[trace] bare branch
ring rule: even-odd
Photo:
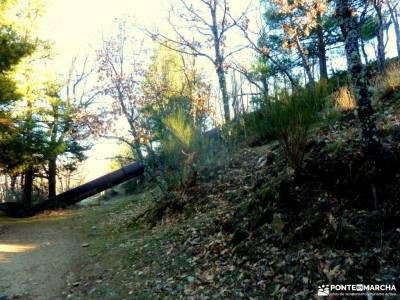
[[[208,59],[214,64],[214,59],[209,55],[200,51],[193,46],[189,42],[185,41],[186,43],[175,40],[164,35],[160,33],[156,33],[156,34],[150,32],[146,29],[144,29],[146,34],[147,35],[151,38],[156,41],[161,45],[171,50],[179,52],[184,54],[196,56],[200,56],[204,57]],[[170,45],[172,44],[176,46],[175,47]],[[189,49],[184,49],[187,48]]]
[[[233,50],[227,54],[225,56],[225,60],[236,53],[240,52],[245,49],[249,48],[249,45],[245,45],[245,46],[240,47],[234,50]]]
[[[193,7],[188,5],[185,0],[180,0],[180,1],[189,13],[193,14],[197,19],[209,28],[210,28],[213,26],[209,23],[198,13],[196,11]]]
[[[101,138],[110,139],[112,139],[120,141],[132,147],[134,143],[130,141],[125,138],[118,136],[102,135],[98,136]]]
[[[249,82],[255,86],[260,90],[264,90],[262,86],[253,78],[251,76],[244,68],[237,65],[233,65],[232,69],[236,71],[245,76],[245,77]]]
[[[271,56],[268,49],[266,48],[260,48],[249,36],[247,30],[240,25],[241,24],[236,24],[237,26],[242,32],[244,36],[248,41],[254,50],[260,54],[264,56],[272,62],[282,73],[286,75],[294,87],[298,88],[298,84],[291,74],[280,63]]]

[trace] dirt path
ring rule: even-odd
[[[79,223],[79,217],[70,212],[62,216],[44,217],[21,220],[11,219],[0,217],[0,300],[7,299],[64,299],[62,292],[66,285],[68,273],[77,268],[79,261],[87,250],[82,245],[84,239]]]

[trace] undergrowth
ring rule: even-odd
[[[391,155],[382,158],[380,165],[363,154],[358,129],[359,124],[353,113],[354,101],[349,90],[345,88],[333,95],[322,85],[315,91],[304,90],[291,95],[283,93],[276,99],[267,103],[265,111],[249,114],[245,120],[246,139],[262,130],[261,138],[267,140],[267,145],[259,147],[238,147],[230,152],[225,165],[196,166],[199,174],[194,185],[177,185],[166,193],[147,191],[102,208],[88,220],[88,231],[95,229],[93,259],[83,272],[87,283],[78,289],[82,299],[96,299],[104,297],[119,299],[313,299],[318,285],[332,283],[399,284],[400,194],[400,158],[397,153],[400,148],[400,131],[396,123],[400,111],[393,109],[393,118],[376,115],[382,133],[382,143]],[[96,264],[106,272],[93,275]],[[334,110],[337,117],[323,119]],[[387,86],[378,84],[376,90],[384,90]],[[391,98],[389,103],[395,103],[399,98]],[[257,118],[263,118],[262,123],[257,123]]]

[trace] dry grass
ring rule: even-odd
[[[334,93],[335,105],[335,109],[340,112],[346,112],[354,110],[356,106],[356,101],[354,96],[352,92],[349,88],[348,86],[342,86],[338,91]]]
[[[375,81],[374,100],[377,101],[390,100],[393,93],[400,89],[400,62],[395,62],[391,64],[386,68],[385,74],[378,76]]]

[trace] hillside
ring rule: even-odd
[[[161,198],[156,188],[114,201],[93,211],[85,221],[90,241],[91,258],[81,270],[82,284],[67,289],[73,299],[98,299],[102,297],[109,299],[240,299],[300,299],[313,298],[319,285],[332,283],[359,282],[399,284],[400,251],[398,241],[400,237],[400,176],[398,150],[400,146],[400,132],[397,124],[398,108],[393,105],[389,117],[380,119],[384,144],[390,150],[379,164],[373,165],[359,150],[356,119],[348,115],[331,125],[315,128],[312,139],[307,148],[304,173],[295,176],[290,168],[286,167],[280,147],[275,143],[253,148],[245,146],[230,153],[228,166],[203,170],[201,180],[197,185],[184,190],[178,189]]]
[[[283,159],[282,150],[276,142],[257,147],[244,146],[229,153],[229,165],[203,169],[201,178],[195,186],[183,190],[178,188],[164,197],[156,187],[150,187],[144,192],[128,196],[117,196],[98,205],[97,199],[88,207],[78,207],[68,225],[79,238],[75,247],[70,245],[69,256],[75,255],[81,259],[62,268],[58,292],[60,297],[70,299],[266,299],[298,299],[313,298],[319,285],[334,282],[392,282],[398,284],[399,264],[400,212],[399,207],[400,175],[397,152],[400,146],[400,133],[396,121],[400,110],[393,105],[390,118],[385,117],[384,144],[391,151],[390,161],[385,157],[385,164],[374,166],[358,150],[355,119],[347,115],[332,125],[315,128],[312,140],[307,148],[304,173],[295,176]],[[9,293],[16,299],[36,299],[32,293]],[[52,230],[65,237],[65,228],[51,226]],[[44,283],[41,290],[49,295],[50,286]],[[55,256],[65,255],[57,249],[53,249]]]

